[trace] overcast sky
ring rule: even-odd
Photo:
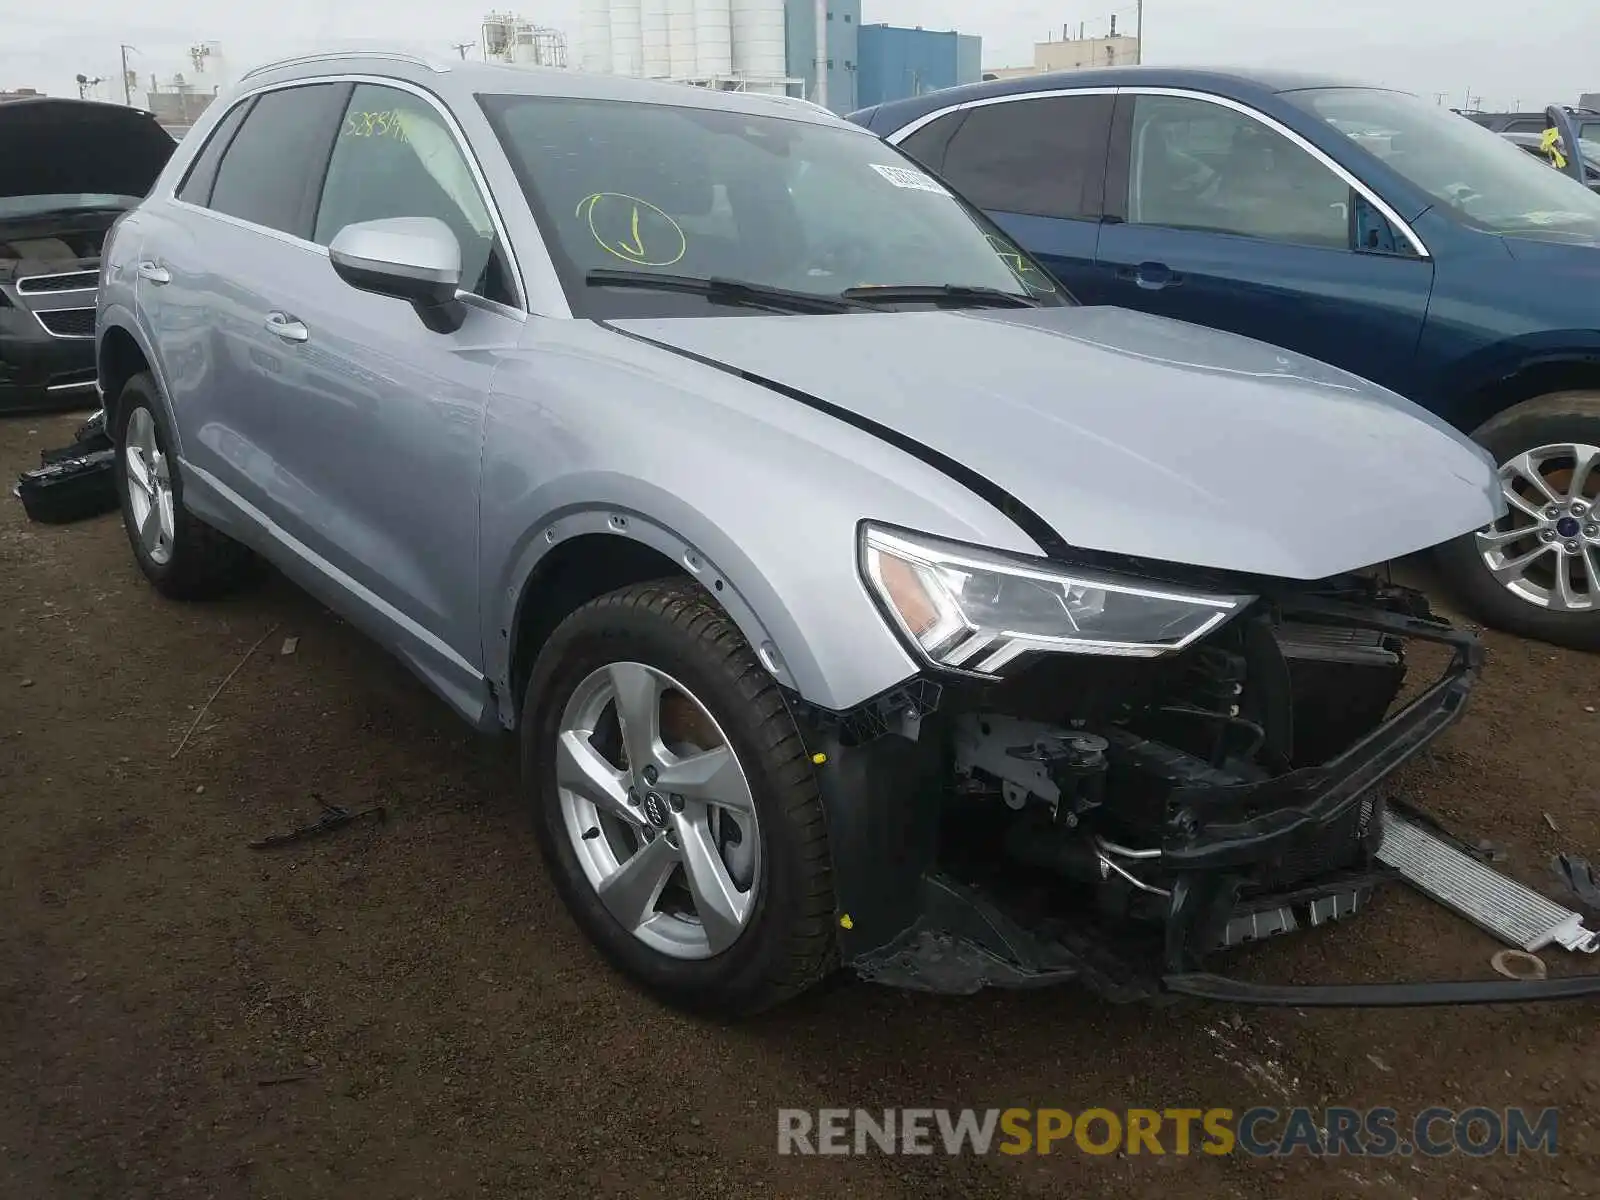
[[[1317,69],[1431,95],[1443,91],[1448,105],[1461,106],[1469,92],[1487,108],[1541,107],[1550,102],[1575,103],[1582,91],[1600,92],[1600,4],[1593,0],[1203,0],[1147,0],[1145,16],[1145,62],[1175,64],[1269,64]],[[447,50],[450,44],[475,39],[482,10],[505,7],[564,29],[577,49],[577,0],[483,3],[453,0],[280,0],[251,4],[231,0],[0,0],[0,89],[31,85],[55,94],[75,94],[74,74],[106,77],[101,95],[117,92],[119,42],[138,47],[129,62],[144,77],[190,69],[184,49],[197,41],[220,41],[233,72],[281,54],[358,39]],[[1111,5],[1120,4],[1118,27],[1132,30],[1134,0],[1075,0],[1065,5],[1019,0],[864,0],[864,21],[960,30],[983,37],[985,67],[1030,63],[1033,43],[1085,22],[1090,36],[1106,31]]]

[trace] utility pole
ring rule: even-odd
[[[465,61],[468,50],[474,47],[477,43],[473,42],[453,43],[452,48],[456,49],[461,59]]]
[[[1135,64],[1142,64],[1142,32],[1143,0],[1137,0],[1136,9],[1136,31]]]
[[[827,19],[828,0],[815,0],[814,8],[815,34],[815,46],[817,81],[814,97],[816,103],[826,107],[828,103],[828,72],[827,68],[828,54]]]
[[[137,54],[138,52],[136,48],[126,44],[120,44],[121,60],[121,74],[124,94],[125,104],[131,107],[131,87],[132,83],[128,65],[128,54],[130,50]]]

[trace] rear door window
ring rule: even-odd
[[[978,207],[991,211],[1059,218],[1097,218],[1101,213],[1114,96],[1108,94],[1018,99],[971,108],[951,139],[943,162],[943,176]]]
[[[291,87],[264,93],[257,100],[222,157],[208,206],[220,213],[303,238],[310,238],[314,206],[348,84],[323,83]]]

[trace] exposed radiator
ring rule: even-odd
[[[1414,887],[1510,945],[1532,953],[1555,943],[1570,951],[1593,953],[1600,949],[1600,934],[1584,929],[1581,916],[1488,867],[1402,815],[1384,811],[1384,837],[1377,854],[1379,860],[1399,871]]]

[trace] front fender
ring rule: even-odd
[[[1040,554],[1037,545],[996,509],[936,469],[868,433],[761,386],[586,322],[532,319],[522,352],[500,365],[485,427],[481,504],[481,624],[487,674],[502,690],[510,688],[518,610],[527,581],[544,556],[573,536],[601,533],[640,540],[706,583],[777,679],[811,703],[838,712],[879,694],[915,675],[917,664],[884,619],[859,577],[858,524],[866,518],[1023,554]]]
[[[829,693],[825,669],[799,623],[799,618],[756,564],[703,514],[691,511],[675,497],[659,492],[646,512],[634,504],[588,502],[559,508],[521,538],[498,587],[490,595],[489,624],[484,643],[491,648],[488,666],[498,692],[514,703],[512,669],[518,654],[519,617],[532,576],[546,556],[573,538],[597,534],[623,537],[648,546],[701,582],[729,615],[777,681],[809,698]],[[916,667],[891,636],[878,654],[868,653],[863,675],[868,679],[888,678],[885,688],[912,674]],[[888,630],[880,626],[861,631],[869,643],[881,643]],[[684,535],[679,529],[701,530],[699,541]],[[835,684],[850,689],[849,683],[837,679]]]

